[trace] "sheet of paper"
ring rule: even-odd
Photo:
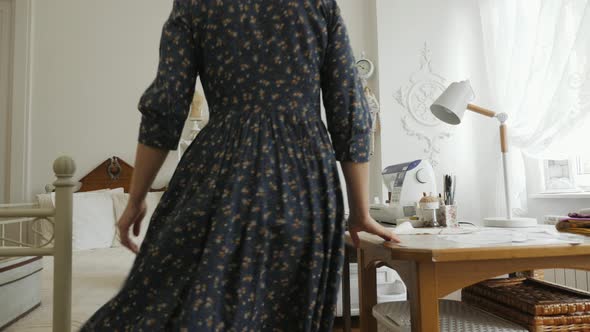
[[[484,227],[433,228],[414,228],[410,222],[404,222],[394,228],[394,232],[399,235],[435,235],[442,239],[455,242],[460,246],[474,246],[497,245],[505,244],[513,246],[563,244],[579,244],[584,242],[584,237],[580,235],[564,233],[558,232],[553,226],[543,225],[532,228],[520,228],[516,229]],[[404,247],[402,243],[397,246]]]
[[[467,234],[475,232],[479,229],[474,227],[465,228],[461,227],[451,228],[442,227],[434,228],[414,228],[410,222],[403,222],[394,229],[394,232],[399,235],[436,235]]]
[[[578,236],[573,237],[568,234],[563,234],[558,232],[544,231],[534,231],[531,229],[524,230],[504,229],[488,229],[480,230],[472,234],[466,235],[459,235],[441,236],[443,239],[463,244],[476,245],[490,245],[499,244],[522,245],[536,245],[559,244],[580,244],[585,240]]]

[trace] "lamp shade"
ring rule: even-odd
[[[469,103],[474,97],[473,91],[469,81],[465,80],[460,82],[453,82],[436,100],[430,107],[431,111],[435,117],[446,123],[454,125],[460,124],[464,113]]]

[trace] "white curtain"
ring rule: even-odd
[[[479,0],[486,69],[495,110],[509,114],[510,170],[513,196],[512,201],[517,215],[526,212],[526,184],[524,171],[523,154],[537,157],[546,156],[550,151],[579,150],[588,145],[588,136],[578,147],[563,143],[579,122],[585,121],[590,113],[590,0]],[[503,193],[500,186],[496,192]]]

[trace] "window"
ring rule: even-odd
[[[590,191],[590,154],[576,157],[576,170],[574,176],[575,184],[580,188],[585,191]]]
[[[554,141],[548,150],[543,161],[544,193],[575,192],[581,191],[590,192],[590,146],[589,142],[590,124],[590,115],[586,119],[576,124],[565,134],[559,132],[560,139]]]
[[[576,156],[569,159],[562,159],[558,160],[552,159],[543,160],[544,182],[545,193],[560,193],[573,192],[590,191],[590,156]]]
[[[555,160],[550,159],[544,161],[545,192],[558,192],[577,191],[576,189],[572,164],[569,159]]]

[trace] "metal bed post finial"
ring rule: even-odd
[[[73,159],[67,156],[61,156],[54,161],[53,168],[57,180],[52,183],[55,187],[55,218],[54,261],[54,279],[53,318],[53,332],[71,332],[71,314],[72,260],[72,228],[73,206],[73,189],[76,185],[72,178],[76,169]]]

